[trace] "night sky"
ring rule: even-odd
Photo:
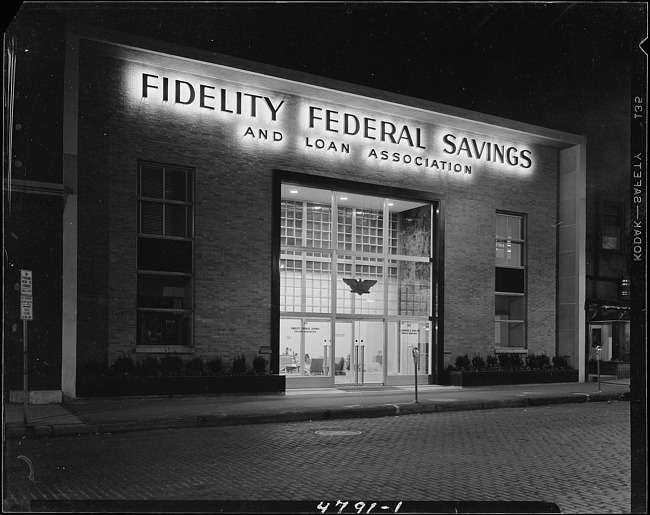
[[[62,27],[65,19],[202,49],[497,116],[587,136],[593,138],[629,117],[631,62],[646,34],[647,4],[618,2],[552,3],[389,3],[335,3],[51,2],[26,2],[19,8],[6,33],[17,37],[16,119],[24,121],[24,136],[33,143],[29,154],[46,153],[42,137],[27,132],[48,121],[57,127],[60,110],[32,112],[32,99],[39,95],[55,107],[62,84]]]
[[[518,4],[488,3],[256,3],[128,2],[115,3],[77,2],[27,3],[18,12],[18,17],[33,13],[39,24],[56,20],[50,12],[65,13],[71,19],[305,72],[523,121],[538,117],[542,120],[559,107],[568,105],[580,111],[593,103],[606,105],[617,90],[623,76],[629,76],[630,56],[645,35],[646,3],[536,3]],[[38,43],[31,39],[23,44]],[[33,36],[45,36],[42,31]]]

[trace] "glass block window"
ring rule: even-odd
[[[356,241],[355,250],[366,253],[383,253],[383,214],[375,210],[363,209],[355,209],[356,225]]]
[[[353,230],[353,208],[345,207],[338,207],[337,234],[338,250],[350,251],[352,250]]]
[[[329,260],[329,255],[321,255],[314,256],[310,259],[305,261],[306,275],[305,273],[306,285],[306,290],[312,293],[305,298],[305,311],[315,313],[324,313],[331,312],[331,264]]]
[[[337,289],[337,311],[340,313],[349,314],[353,312],[353,307],[354,299],[349,293],[349,289],[341,280],[341,283]],[[353,277],[353,265],[354,261],[352,257],[353,256],[343,255],[339,257],[337,265],[337,277],[342,278],[349,278]]]
[[[392,254],[396,254],[398,251],[398,217],[395,213],[391,213],[389,221],[389,235],[388,239],[389,245],[389,252]]]
[[[399,276],[398,286],[399,304],[399,314],[406,315],[417,315],[424,316],[429,315],[431,291],[431,285],[430,276],[431,264],[427,263],[406,261],[399,261],[397,264],[397,269]]]
[[[318,204],[307,203],[306,246],[317,248],[331,248],[331,210],[330,206]]]
[[[382,258],[365,256],[355,258],[354,272],[349,275],[340,277],[363,279],[364,280],[376,280],[375,284],[369,288],[369,293],[361,295],[347,295],[352,298],[354,305],[354,313],[359,314],[378,315],[383,313],[384,309],[384,262]]]
[[[396,261],[391,260],[387,268],[388,272],[388,292],[387,296],[388,310],[388,314],[393,315],[399,314],[399,292],[398,271],[399,269]]]
[[[300,253],[294,253],[297,259],[281,259],[280,268],[282,280],[281,281],[281,305],[283,310],[288,312],[295,311],[301,311],[302,287],[302,261]]]
[[[333,284],[335,288],[336,313],[349,314],[429,316],[431,308],[431,265],[429,261],[431,242],[431,205],[408,202],[400,209],[392,210],[394,200],[364,195],[358,195],[291,185],[286,185],[281,202],[281,252],[280,275],[282,314],[313,313],[325,314],[333,312]],[[358,295],[342,279],[377,280],[369,294]],[[384,256],[387,245],[389,255],[401,256],[388,266]],[[335,220],[331,200],[338,199],[336,211]],[[384,219],[385,215],[390,217],[386,225]]]
[[[281,208],[281,217],[282,221],[281,230],[281,244],[288,246],[302,246],[303,214],[303,202],[283,201]]]

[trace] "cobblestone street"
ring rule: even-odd
[[[314,512],[319,501],[379,501],[395,503],[413,501],[539,501],[557,504],[562,513],[629,513],[631,479],[629,402],[554,405],[541,407],[413,415],[387,418],[288,423],[16,440],[5,442],[5,511],[28,511],[30,500],[181,500],[314,501]]]

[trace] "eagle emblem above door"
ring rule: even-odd
[[[378,282],[375,280],[367,280],[361,281],[361,279],[357,280],[353,279],[345,279],[344,277],[343,281],[350,287],[350,291],[359,295],[368,294],[370,293],[370,288]]]

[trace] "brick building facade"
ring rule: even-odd
[[[77,372],[89,363],[177,355],[184,360],[221,358],[227,364],[243,353],[250,363],[257,355],[268,359],[271,374],[287,374],[287,385],[337,385],[338,358],[345,359],[348,381],[359,334],[373,335],[374,344],[367,343],[369,380],[391,385],[407,379],[409,370],[405,353],[409,323],[417,326],[418,336],[407,347],[420,346],[427,362],[419,369],[425,382],[440,383],[444,369],[462,354],[488,356],[503,350],[563,357],[585,377],[584,317],[585,275],[585,141],[582,137],[192,49],[82,27],[69,31],[66,53],[66,98],[64,114],[63,301],[60,379],[63,395],[76,397]],[[428,247],[420,254],[408,247],[405,225],[417,210],[423,211],[422,232],[414,238]],[[340,279],[361,277],[361,272],[374,274],[376,284],[367,296],[352,294]],[[420,270],[411,290],[426,297],[419,308],[402,308],[409,270]],[[317,376],[292,377],[288,370],[303,370],[320,349],[325,371]],[[340,191],[358,195],[360,203],[345,208]],[[311,192],[293,201],[290,186]],[[295,230],[301,232],[301,243],[286,235]],[[284,264],[303,267],[289,276]],[[413,210],[398,212],[393,199]],[[318,237],[306,233],[317,226],[323,228]],[[515,223],[515,234],[500,231]],[[345,248],[347,230],[354,243]],[[159,340],[148,332],[163,331]]]

